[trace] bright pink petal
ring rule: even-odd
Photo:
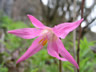
[[[35,40],[34,40],[32,44],[24,54],[20,57],[16,63],[18,63],[25,60],[36,53],[41,50],[43,46],[41,46],[43,45],[38,42],[43,38],[41,37],[39,37]]]
[[[61,58],[59,55],[58,51],[58,47],[56,43],[57,42],[48,42],[48,47],[47,48],[49,56],[50,55],[57,58],[58,59],[63,61],[67,61],[65,58]]]
[[[53,28],[54,33],[59,37],[61,38],[65,38],[68,34],[70,32],[77,28],[83,20],[82,18],[81,20],[71,23],[63,23],[58,25]]]
[[[58,48],[59,46],[58,50],[61,56],[63,56],[65,58],[77,68],[79,68],[78,64],[76,62],[72,56],[70,54],[65,48],[61,40],[60,39],[56,40],[58,41]]]
[[[42,28],[46,26],[42,25],[44,24],[42,23],[37,19],[33,16],[31,15],[27,15],[34,26],[38,28]]]
[[[41,29],[31,28],[22,28],[24,29],[20,29],[8,31],[8,33],[13,34],[19,37],[26,39],[31,39],[36,37],[40,34],[42,30]]]

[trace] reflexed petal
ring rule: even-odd
[[[33,16],[31,15],[27,15],[34,26],[38,28],[42,28],[46,26],[42,25],[44,24],[42,23],[37,19]]]
[[[36,37],[40,34],[42,30],[41,29],[31,28],[22,28],[24,29],[19,29],[8,31],[8,33],[13,34],[19,37],[26,39],[31,39]]]
[[[58,25],[54,27],[53,28],[54,33],[59,37],[61,38],[65,38],[68,34],[70,32],[77,28],[83,20],[82,18],[81,20],[71,23],[63,23]]]
[[[32,44],[24,54],[20,57],[16,63],[18,63],[25,60],[36,53],[41,50],[43,46],[41,45],[43,44],[39,44],[39,42],[42,38],[43,37],[39,37],[35,40],[34,40]]]
[[[58,59],[63,61],[67,61],[65,58],[61,58],[59,55],[58,51],[58,47],[56,43],[57,42],[48,42],[48,47],[47,48],[49,56],[50,55],[57,58]]]
[[[61,56],[63,56],[65,58],[76,67],[79,68],[78,64],[76,62],[72,56],[70,54],[65,48],[61,40],[59,38],[58,40],[58,48],[59,46],[58,50]]]

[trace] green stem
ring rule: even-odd
[[[63,61],[59,60],[59,72],[62,72],[62,62]]]

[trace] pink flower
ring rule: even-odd
[[[32,23],[36,28],[26,28],[14,30],[8,31],[8,33],[13,34],[19,37],[26,39],[30,39],[34,38],[38,36],[39,37],[35,40],[34,40],[32,44],[24,54],[24,55],[21,56],[16,63],[18,63],[25,60],[26,59],[30,57],[42,49],[45,44],[48,43],[48,48],[47,46],[48,54],[50,55],[57,58],[58,59],[64,61],[68,61],[74,65],[75,67],[79,68],[78,64],[76,62],[70,54],[65,48],[62,42],[59,38],[63,38],[64,39],[67,35],[67,34],[77,28],[83,20],[82,18],[81,20],[71,23],[63,23],[56,26],[52,28],[48,27],[44,25],[38,20],[33,16],[29,15],[28,16]],[[62,56],[61,58],[59,55],[59,54]]]

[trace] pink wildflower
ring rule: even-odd
[[[48,43],[48,48],[47,46],[48,54],[50,55],[57,58],[58,59],[64,61],[68,61],[74,65],[75,67],[79,68],[78,64],[76,62],[70,54],[65,48],[62,42],[59,38],[63,38],[64,39],[68,34],[70,32],[77,28],[83,20],[82,18],[81,20],[71,23],[63,23],[56,26],[52,28],[48,27],[44,25],[38,20],[33,16],[29,15],[28,16],[32,23],[36,28],[26,28],[14,30],[8,31],[8,33],[13,34],[19,37],[26,39],[30,39],[34,38],[38,36],[39,37],[35,40],[34,40],[32,44],[24,54],[24,55],[21,56],[16,63],[18,63],[25,60],[26,59],[30,57],[42,49],[45,44]],[[62,56],[61,58],[59,55],[59,54]]]

